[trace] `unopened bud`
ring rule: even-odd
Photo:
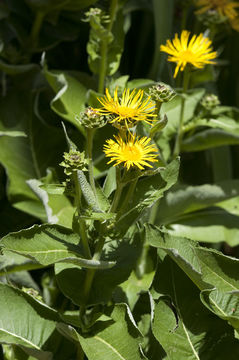
[[[73,172],[78,170],[87,171],[88,169],[88,162],[86,158],[85,159],[85,154],[84,152],[80,152],[76,150],[72,150],[72,149],[67,153],[65,152],[63,156],[64,157],[64,161],[60,163],[60,166],[63,166],[65,174],[68,176],[72,175]]]
[[[96,128],[100,128],[106,125],[107,123],[108,122],[106,117],[98,112],[97,110],[92,108],[93,107],[89,107],[87,108],[86,108],[84,112],[83,112],[78,116],[76,116],[76,121],[77,119],[80,123],[82,125],[87,128],[92,128],[90,129]]]
[[[216,107],[216,106],[220,105],[220,102],[218,98],[215,94],[207,94],[202,98],[201,102],[201,106],[206,110],[209,111]]]
[[[154,100],[156,102],[168,102],[174,98],[176,94],[176,92],[168,85],[161,82],[149,88],[149,95],[153,101]]]

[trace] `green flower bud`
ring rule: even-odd
[[[202,99],[200,103],[201,103],[201,105],[205,110],[209,111],[216,107],[216,106],[220,105],[220,102],[218,98],[215,94],[206,94]]]
[[[227,21],[228,20],[226,16],[224,16],[221,14],[215,9],[209,9],[209,10],[201,14],[197,14],[197,16],[198,20],[204,24],[206,26],[214,25],[223,23]]]
[[[87,107],[89,108],[86,108],[84,112],[83,112],[78,116],[76,116],[76,121],[77,119],[80,123],[82,125],[87,128],[92,128],[90,129],[96,128],[100,128],[106,125],[108,121],[106,117],[105,116],[101,114],[96,110],[91,107]]]
[[[149,89],[149,95],[155,102],[159,102],[163,103],[164,102],[168,102],[173,99],[176,95],[176,93],[169,85],[165,84],[162,82],[160,82],[150,88]]]
[[[85,154],[84,152],[80,152],[76,150],[72,150],[72,149],[67,153],[65,152],[63,156],[64,157],[64,161],[60,163],[60,166],[63,166],[65,174],[68,176],[72,175],[73,172],[78,170],[87,171],[88,169],[88,162],[86,158],[85,159]]]

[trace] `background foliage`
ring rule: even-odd
[[[181,79],[173,80],[173,67],[158,47],[183,27],[197,33],[208,30],[195,16],[193,2],[166,0],[6,0],[0,2],[0,172],[0,233],[2,254],[0,258],[0,359],[9,360],[87,359],[92,360],[184,359],[221,360],[239,358],[239,263],[238,256],[239,234],[239,183],[238,179],[239,135],[239,104],[238,49],[239,33],[225,26],[220,29],[214,39],[213,45],[220,55],[216,66],[208,65],[202,70],[192,72],[191,88],[186,95],[183,139],[180,160],[172,160],[172,149],[178,127],[181,102]],[[107,240],[101,259],[86,259],[79,241],[74,220],[75,206],[71,198],[64,191],[65,174],[59,165],[70,138],[82,152],[85,146],[86,133],[75,117],[87,106],[98,106],[97,95],[104,93],[104,82],[111,92],[116,86],[121,90],[127,87],[147,90],[155,82],[162,81],[176,88],[178,95],[171,101],[162,105],[161,113],[167,115],[168,123],[159,136],[154,138],[167,165],[139,181],[131,202],[117,223],[117,236],[111,241]],[[90,191],[83,174],[78,180],[85,185],[83,192],[86,209],[91,209],[88,220],[98,224],[109,220],[106,213],[116,187],[115,169],[110,169],[102,153],[103,142],[116,131],[108,124],[95,133],[93,155],[95,176],[98,182],[97,197]],[[206,93],[216,93],[222,103],[209,113],[200,113],[200,101]],[[92,288],[86,303],[82,285],[88,273],[94,274]],[[104,26],[90,12],[90,6],[102,8],[107,15]],[[79,317],[79,307],[87,307],[84,328]],[[101,59],[105,50],[107,60],[102,68]],[[144,135],[148,126],[139,129]],[[66,127],[67,139],[61,123]],[[91,239],[96,235],[92,229]]]

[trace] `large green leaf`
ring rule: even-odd
[[[135,238],[132,234],[131,238],[124,239],[122,240],[118,239],[114,241],[107,239],[108,240],[104,248],[104,252],[102,257],[102,261],[110,262],[115,262],[115,266],[110,269],[96,271],[94,277],[88,301],[88,305],[108,302],[112,298],[112,294],[116,287],[118,285],[122,283],[127,279],[134,268],[137,260],[141,252],[140,238],[136,235]],[[84,295],[79,284],[84,284],[86,273],[85,269],[81,269],[72,265],[56,264],[55,269],[56,276],[59,287],[66,297],[70,298],[75,304],[80,305],[85,302]]]
[[[75,78],[65,73],[58,71],[49,71],[46,65],[44,65],[44,74],[49,84],[57,95],[52,99],[51,104],[51,108],[60,116],[70,122],[82,131],[82,128],[79,122],[76,118],[85,108],[86,98],[87,89]]]
[[[147,241],[152,245],[159,248],[166,252],[172,259],[197,286],[201,291],[201,298],[204,304],[215,314],[224,320],[229,321],[231,325],[238,329],[238,308],[239,278],[238,274],[239,268],[239,263],[238,259],[226,256],[221,253],[214,250],[200,247],[195,243],[184,238],[174,237],[166,233],[162,233],[155,226],[147,225],[146,230]]]
[[[234,337],[233,329],[225,322],[218,318],[214,317],[200,301],[200,295],[199,291],[191,281],[184,273],[168,256],[164,256],[163,253],[159,252],[160,259],[152,290],[154,298],[157,299],[152,310],[153,319],[152,326],[153,332],[156,338],[163,347],[167,354],[169,359],[176,360],[192,359],[195,360],[209,360],[215,358],[222,360],[226,358],[230,348],[233,348],[232,358],[236,360],[239,355],[239,343]]]
[[[64,324],[59,324],[57,327],[62,334],[80,343],[89,360],[97,360],[101,359],[108,360],[138,360],[142,359],[139,347],[141,339],[141,335],[135,323],[128,307],[124,304],[115,305],[114,309],[110,316],[112,320],[107,322],[101,326],[96,326],[93,335],[88,337],[81,335],[73,328]]]
[[[147,241],[153,246],[163,249],[183,270],[194,282],[198,286],[200,290],[208,289],[214,287],[223,292],[239,290],[239,261],[238,259],[223,255],[222,253],[215,250],[201,247],[192,241],[181,237],[173,236],[166,232],[160,230],[156,227],[151,225],[146,225],[146,231]]]
[[[0,283],[0,308],[1,306],[0,322],[1,326],[0,331],[0,342],[10,344],[20,345],[28,354],[40,360],[49,360],[53,358],[48,344],[51,337],[53,336],[58,318],[57,312],[43,304],[37,301],[31,296],[15,288]]]
[[[158,213],[157,220],[159,224],[167,223],[167,224],[176,222],[175,218],[179,218],[185,214],[205,208],[213,205],[219,202],[238,196],[239,192],[239,180],[229,180],[214,184],[206,184],[198,186],[192,186],[180,185],[169,191],[164,197],[161,201],[158,208]]]
[[[0,100],[0,129],[6,131],[24,131],[28,137],[10,137],[4,136],[0,137],[0,161],[3,165],[8,176],[9,181],[7,190],[10,201],[17,208],[35,216],[45,221],[46,219],[44,208],[40,201],[27,184],[26,181],[33,178],[39,178],[44,175],[48,166],[60,162],[60,156],[63,151],[63,134],[56,128],[47,126],[41,121],[33,115],[32,103],[33,99],[32,94],[28,91],[22,90],[10,91],[7,97]],[[42,146],[42,137],[38,135],[41,134],[44,138],[44,146]]]
[[[15,252],[19,254],[35,260],[40,264],[45,266],[59,262],[65,262],[89,268],[108,268],[113,266],[114,262],[103,262],[86,259],[84,257],[82,248],[80,244],[80,239],[78,234],[73,233],[70,229],[55,225],[34,225],[33,227],[15,233],[11,233],[3,238],[0,243],[5,250]]]
[[[210,209],[184,215],[175,224],[173,223],[168,226],[169,232],[173,235],[177,236],[181,236],[197,241],[208,243],[214,243],[226,241],[230,246],[237,246],[239,242],[239,228],[238,217],[225,211],[220,208],[215,207]]]
[[[228,145],[235,145],[239,144],[239,136],[238,134],[233,132],[231,133],[218,129],[207,129],[199,132],[194,135],[183,140],[181,148],[183,152],[200,151],[211,148],[219,146]]]
[[[216,289],[211,289],[209,290],[205,290],[201,292],[201,299],[204,305],[211,311],[224,320],[228,321],[235,329],[239,330],[239,291],[221,292]]]

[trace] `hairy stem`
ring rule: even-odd
[[[74,181],[75,187],[75,201],[77,209],[78,215],[79,230],[79,234],[81,239],[84,250],[85,256],[89,259],[91,258],[91,254],[89,246],[86,232],[85,223],[83,219],[81,219],[81,190],[80,185],[78,179],[77,172],[76,170],[73,174]]]
[[[107,61],[108,45],[108,41],[107,39],[102,41],[100,54],[101,58],[100,64],[99,75],[98,90],[99,94],[104,92],[104,87],[105,79],[107,71]],[[109,11],[110,19],[107,28],[108,31],[111,32],[116,15],[118,6],[118,0],[111,0],[110,10]]]
[[[87,129],[87,153],[89,164],[88,168],[89,172],[89,181],[93,191],[96,197],[96,191],[94,178],[93,169],[93,164],[92,153],[93,145],[94,129]]]

